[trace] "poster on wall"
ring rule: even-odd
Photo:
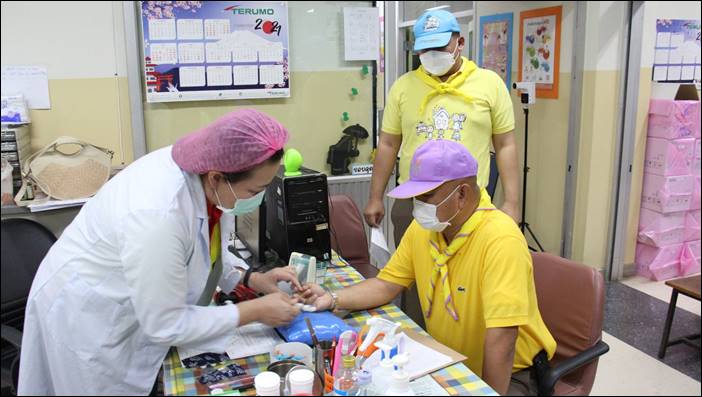
[[[513,13],[505,13],[480,17],[480,23],[481,45],[479,48],[479,66],[486,69],[492,70],[500,76],[506,84],[508,89],[511,89],[512,51]]]
[[[147,102],[164,102],[230,99],[290,97],[288,17],[287,2],[179,1],[141,1],[141,29],[143,37],[143,56],[144,80]]]
[[[652,80],[660,82],[700,82],[701,61],[700,30],[700,20],[683,20],[657,19],[656,24],[656,41]]]
[[[560,42],[562,6],[558,6],[521,12],[520,17],[519,81],[536,82],[536,96],[542,98],[549,98],[554,99],[558,98],[559,61],[560,55]]]

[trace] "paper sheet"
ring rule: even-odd
[[[427,375],[410,382],[410,387],[416,396],[449,396],[450,394],[437,382],[429,375]]]
[[[408,337],[402,332],[400,344],[400,353],[409,353],[409,362],[405,368],[409,375],[411,380],[427,373],[432,372],[445,367],[452,363],[452,359],[448,356],[424,345]],[[377,350],[367,359],[363,365],[364,369],[372,370],[379,363],[381,351]]]
[[[71,207],[80,206],[87,202],[89,198],[78,198],[80,199],[64,200],[50,200],[44,203],[38,204],[33,204],[27,205],[31,212],[39,212],[51,210]]]
[[[371,237],[370,254],[371,258],[375,261],[375,265],[379,268],[383,268],[391,257],[391,254],[385,237],[381,229],[376,227],[371,227]]]
[[[379,37],[380,33],[379,12],[378,8],[374,7],[344,7],[343,11],[344,17],[344,38],[345,60],[376,60],[379,56]]]
[[[21,94],[23,95],[30,109],[50,109],[50,103],[47,68],[42,66],[7,66],[3,65],[1,87],[3,96]]]
[[[231,359],[236,359],[266,353],[270,353],[276,345],[284,342],[278,335],[273,328],[260,323],[252,323],[237,328],[235,332],[235,336],[226,351]]]

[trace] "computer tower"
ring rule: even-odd
[[[265,231],[266,247],[276,252],[282,261],[287,264],[291,253],[297,252],[317,257],[317,261],[329,261],[331,257],[331,251],[329,229],[329,211],[327,178],[325,174],[302,167],[300,176],[285,176],[282,165],[271,184],[267,187],[264,201],[266,222]]]

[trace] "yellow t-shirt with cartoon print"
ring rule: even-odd
[[[400,153],[399,182],[402,183],[408,179],[411,160],[417,148],[427,140],[436,139],[452,139],[465,145],[479,163],[478,181],[479,187],[486,187],[489,180],[490,148],[492,135],[505,133],[514,130],[514,118],[513,107],[509,92],[503,80],[495,72],[480,68],[463,56],[462,67],[443,84],[437,77],[427,75],[423,68],[407,73],[399,78],[390,89],[383,117],[382,130],[388,134],[402,135],[402,145]],[[457,82],[453,93],[446,88]],[[424,112],[420,115],[420,109],[424,104]]]

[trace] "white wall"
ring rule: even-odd
[[[615,1],[587,1],[587,8],[586,31],[587,36],[585,46],[586,53],[584,67],[586,71],[620,71],[623,51],[626,42],[626,34],[625,27],[627,16],[627,2]]]
[[[294,1],[288,3],[290,52],[291,56],[290,64],[292,72],[333,71],[357,69],[370,61],[358,61],[350,62],[344,60],[343,7],[370,7],[371,2],[347,1]]]
[[[97,78],[126,75],[126,57],[124,51],[124,36],[122,6],[122,1],[61,1],[3,1],[1,5],[2,9],[1,30],[2,36],[1,59],[2,65],[43,65],[47,67],[49,79]]]

